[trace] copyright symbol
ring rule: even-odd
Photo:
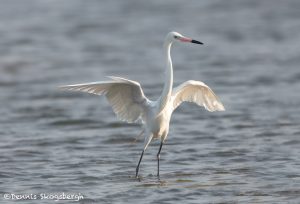
[[[11,195],[9,194],[4,194],[4,199],[8,200],[9,199],[11,198]]]

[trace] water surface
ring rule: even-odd
[[[80,203],[300,203],[300,139],[300,114],[299,110],[300,100],[300,57],[300,2],[295,0],[275,1],[258,0],[246,1],[235,0],[225,1],[140,1],[136,0],[122,1],[99,1],[67,0],[23,1],[7,0],[1,2],[0,13],[0,163],[0,183],[1,203],[15,203],[2,197],[5,193],[30,194],[63,192],[70,193],[80,193],[85,197]],[[154,101],[159,95],[163,86],[164,74],[162,44],[165,34],[174,30],[204,42],[204,46],[177,44],[172,51],[175,86],[189,79],[204,81],[218,94],[226,108],[226,112],[210,113],[192,104],[183,104],[173,115],[169,136],[161,155],[161,179],[156,178],[156,156],[159,146],[158,141],[151,144],[144,157],[140,171],[141,179],[134,178],[135,169],[143,144],[142,138],[136,143],[132,143],[140,130],[140,125],[129,125],[118,122],[105,99],[87,94],[62,92],[57,89],[58,85],[104,80],[106,75],[116,75],[139,81],[148,97]],[[23,201],[19,203],[38,203],[42,201]],[[51,204],[56,201],[43,201]]]

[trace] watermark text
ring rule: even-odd
[[[31,194],[21,193],[7,193],[3,194],[3,198],[6,200],[50,200],[59,201],[64,200],[75,201],[79,201],[85,198],[84,197],[81,193],[69,193],[61,192],[59,193],[41,193],[37,194],[29,193]]]

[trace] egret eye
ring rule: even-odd
[[[174,38],[177,39],[179,37],[175,35]]]

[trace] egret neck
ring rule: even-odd
[[[164,51],[166,67],[165,77],[165,81],[163,90],[161,95],[159,107],[158,112],[159,113],[164,109],[170,99],[172,93],[173,77],[173,70],[171,57],[170,52],[172,44],[172,41],[171,41],[167,38],[164,43]]]

